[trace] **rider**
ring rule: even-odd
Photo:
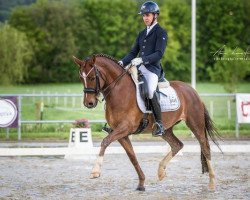
[[[154,1],[149,1],[142,4],[139,14],[143,16],[143,20],[146,26],[146,28],[140,32],[131,51],[121,60],[119,62],[120,65],[125,66],[131,62],[132,65],[139,67],[139,69],[145,77],[147,81],[148,85],[149,95],[150,102],[155,120],[156,129],[153,134],[156,136],[160,136],[164,134],[164,127],[162,123],[161,114],[161,110],[158,98],[156,92],[156,90],[159,78],[162,76],[163,70],[161,65],[160,60],[164,54],[165,49],[167,44],[167,34],[165,30],[158,24],[157,19],[160,13],[159,7]],[[139,54],[139,57],[136,56]]]

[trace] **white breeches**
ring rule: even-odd
[[[149,94],[149,98],[152,99],[155,91],[156,91],[156,90],[158,83],[158,76],[154,73],[150,71],[147,69],[146,68],[144,65],[141,65],[139,68],[139,69],[142,73],[147,81],[148,85]]]

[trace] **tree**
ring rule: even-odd
[[[213,56],[216,61],[216,62],[213,68],[211,66],[208,70],[210,77],[211,75],[212,81],[218,82],[222,83],[226,91],[231,92],[237,92],[237,88],[240,82],[242,82],[247,74],[250,73],[250,56],[246,53],[248,52],[239,48],[231,49],[225,46],[225,47],[221,49],[221,50],[214,53]]]
[[[34,58],[29,68],[29,82],[68,82],[77,79],[77,69],[73,67],[71,58],[77,51],[73,29],[74,24],[73,24],[75,12],[74,8],[63,1],[56,1],[40,0],[30,6],[20,7],[16,8],[12,13],[9,22],[13,26],[19,30],[26,33],[30,41],[34,54]]]
[[[1,59],[0,66],[0,84],[11,84],[20,83],[24,81],[26,76],[27,76],[27,67],[31,59],[32,55],[32,51],[31,51],[29,43],[25,34],[19,31],[7,24],[0,24],[0,61]]]
[[[139,31],[140,23],[141,22],[138,17],[138,7],[136,2],[132,0],[115,0],[111,1],[107,0],[85,0],[83,1],[79,1],[79,9],[81,10],[82,16],[80,16],[80,21],[86,25],[85,27],[79,26],[83,29],[78,35],[78,44],[80,47],[80,52],[85,57],[95,53],[103,53],[108,54],[119,59],[123,57],[130,49],[134,42]]]
[[[216,62],[213,58],[213,52],[225,45],[233,48],[237,46],[241,48],[245,45],[245,41],[242,41],[243,36],[245,35],[244,28],[243,17],[244,19],[244,1],[240,0],[229,1],[205,0],[198,0],[197,3],[197,42],[197,58],[198,78],[204,80],[208,80],[209,78],[207,71],[208,67],[213,68]]]
[[[168,79],[174,79],[174,80],[178,79],[184,81],[190,81],[191,55],[190,51],[191,39],[191,29],[190,31],[191,23],[191,10],[190,5],[188,5],[187,1],[179,0],[174,1],[164,1],[160,6],[161,12],[159,18],[159,22],[168,32],[168,45],[164,56],[162,60],[165,71]]]
[[[13,27],[26,34],[34,55],[28,69],[29,77],[28,82],[67,82],[78,81],[77,74],[77,68],[73,67],[71,56],[74,55],[84,58],[96,53],[104,53],[120,59],[128,53],[135,40],[138,33],[145,27],[140,15],[137,14],[141,5],[145,1],[141,0],[136,1],[132,0],[76,0],[72,1],[62,0],[37,0],[36,3],[27,6],[17,7],[13,10],[8,22]],[[233,48],[238,47],[244,49],[246,45],[249,45],[249,27],[250,19],[248,14],[250,6],[249,0],[240,0],[230,1],[222,0],[218,1],[214,0],[197,0],[197,75],[199,80],[211,80],[210,74],[208,70],[212,71],[217,61],[213,59],[212,53],[224,45]],[[161,12],[159,18],[159,22],[163,28],[168,31],[168,45],[162,60],[162,64],[168,79],[178,79],[184,81],[190,81],[191,57],[191,6],[189,0],[177,0],[173,1],[159,0],[158,2]],[[33,0],[21,0],[17,2],[33,2]],[[250,75],[246,75],[245,80],[250,77]]]
[[[12,9],[17,6],[22,5],[27,5],[35,2],[37,0],[10,0],[12,1],[8,0],[0,0],[0,22],[3,22],[8,19],[9,16],[11,12],[11,8]]]
[[[130,0],[116,0],[112,1],[106,0],[85,0],[80,2],[80,8],[83,14],[82,18],[87,24],[88,29],[85,26],[85,30],[80,32],[81,41],[77,44],[80,44],[82,52],[86,56],[96,53],[105,53],[113,56],[119,59],[126,55],[135,41],[137,35],[145,26],[141,17],[138,13],[141,3]],[[167,29],[169,39],[167,48],[162,60],[163,67],[167,75],[167,78],[174,79],[182,78],[182,80],[188,80],[188,77],[187,73],[179,73],[180,71],[184,72],[189,69],[190,64],[185,62],[189,62],[191,56],[190,55],[189,47],[190,43],[190,29],[188,32],[190,21],[190,7],[187,3],[182,1],[174,2],[168,2],[164,1],[159,3],[161,11],[159,22],[163,28]]]

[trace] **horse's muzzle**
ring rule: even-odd
[[[85,107],[90,108],[95,108],[97,104],[97,102],[87,102],[89,103],[84,103]]]

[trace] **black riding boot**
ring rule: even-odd
[[[154,95],[152,99],[150,99],[152,108],[152,110],[155,120],[155,124],[156,128],[157,129],[153,130],[153,135],[156,136],[160,136],[164,134],[164,127],[162,123],[161,116],[161,109],[156,93],[154,93]]]

